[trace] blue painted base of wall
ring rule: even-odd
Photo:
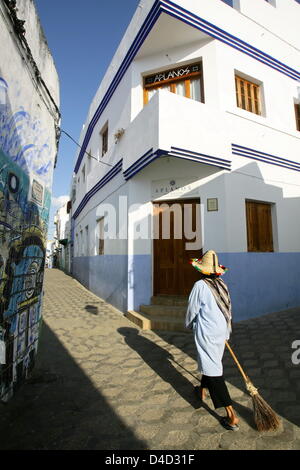
[[[127,312],[127,299],[128,259],[127,255],[102,255],[104,256],[82,257],[75,257],[73,260],[73,276],[77,279],[87,288],[101,298],[123,312]]]
[[[300,306],[300,253],[218,253],[220,264],[224,265],[230,269],[223,277],[229,288],[232,300],[233,313],[235,321],[239,321],[260,316],[265,314]]]
[[[152,293],[152,255],[130,255],[128,261],[129,272],[128,283],[128,310],[132,310],[139,311],[141,305],[146,304],[144,305],[150,304]]]
[[[230,268],[223,278],[229,287],[232,301],[234,321],[239,321],[260,316],[265,314],[300,306],[300,253],[218,253],[220,263]],[[152,255],[136,255],[127,257],[127,255],[103,255],[105,256],[84,257],[74,258],[73,267],[73,275],[85,286],[97,295],[123,312],[134,309],[138,311],[141,304],[149,304],[152,296]]]

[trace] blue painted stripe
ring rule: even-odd
[[[300,171],[300,163],[293,161],[277,156],[246,147],[241,146],[236,144],[232,144],[232,153],[236,155],[245,157],[260,161],[266,163],[296,171]]]
[[[125,177],[130,173],[137,167],[146,160],[153,155],[153,148],[152,148],[149,150],[144,154],[137,160],[126,170],[124,171],[124,175]]]
[[[122,159],[96,184],[87,194],[86,194],[77,208],[73,216],[74,219],[76,219],[82,211],[92,197],[102,188],[110,181],[119,173],[121,172],[122,168]]]
[[[111,98],[114,92],[127,70],[138,51],[155,23],[161,12],[160,9],[160,1],[157,0],[154,4],[141,28],[128,51],[108,89],[104,97],[96,111],[88,127],[76,165],[74,171],[77,173],[94,128],[101,115]]]
[[[197,162],[215,166],[230,170],[231,168],[231,161],[195,152],[175,147],[171,147],[171,151],[159,149],[154,153],[152,148],[141,157],[123,173],[126,180],[130,179],[139,172],[146,166],[157,158],[161,156],[161,155],[172,156],[177,158],[181,158]]]
[[[93,196],[104,186],[115,176],[121,171],[121,167],[120,169],[111,174],[109,178],[104,178],[101,180],[101,184],[97,184],[97,187],[92,188],[92,190],[87,193],[84,198],[83,198],[74,215],[74,218],[76,218],[86,205]]]
[[[226,168],[231,167],[231,161],[205,154],[175,147],[171,147],[171,150],[170,155],[175,154],[176,152],[176,156],[182,156],[183,158],[190,157],[197,158],[195,159],[201,160],[205,159],[210,162],[226,167]]]
[[[92,134],[99,119],[128,68],[146,38],[160,15],[163,12],[182,21],[191,26],[196,28],[209,35],[263,63],[295,80],[300,81],[300,73],[266,53],[261,51],[253,46],[227,32],[170,1],[164,0],[157,0],[154,4],[122,62],[106,93],[88,126],[76,164],[74,171],[77,173]]]
[[[131,171],[126,174],[126,177],[124,174],[125,179],[128,180],[138,173],[145,167],[157,158],[159,157],[159,153],[158,152],[154,152],[149,155],[142,161],[141,160],[139,166],[132,169],[130,168]]]
[[[170,152],[170,156],[181,158],[199,163],[207,164],[211,166],[217,166],[217,167],[226,169],[230,170],[230,168],[229,166],[225,166],[210,159],[202,157],[188,156],[190,155],[183,156],[182,154],[178,154],[174,152]]]
[[[289,162],[289,163],[298,165],[298,163],[294,161],[286,159],[280,158],[282,157],[275,156],[271,154],[266,153],[261,151],[255,150],[252,149],[244,146],[241,146],[237,144],[232,144],[232,148],[233,147],[238,150],[238,149],[243,150],[250,151],[248,152],[254,153],[252,152],[259,154],[263,156],[271,157],[275,158],[284,162]]]
[[[167,13],[169,13],[178,18],[178,11],[190,26],[195,22],[194,26],[198,29],[202,28],[202,30],[211,36],[224,42],[225,42],[231,46],[241,48],[241,51],[247,53],[254,54],[256,58],[260,57],[268,65],[272,64],[277,67],[279,71],[287,74],[296,80],[300,80],[300,73],[294,69],[290,67],[266,53],[260,50],[246,42],[229,33],[189,11],[169,0],[162,0],[162,9]]]

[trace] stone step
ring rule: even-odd
[[[147,330],[151,330],[178,331],[185,332],[189,333],[192,330],[188,330],[184,327],[184,323],[182,320],[171,317],[160,317],[150,316],[144,313],[132,311],[128,311],[126,315],[127,318],[142,329]]]
[[[184,319],[184,318],[186,314],[186,308],[185,306],[163,305],[141,305],[140,307],[140,311],[143,315],[144,313],[152,317],[152,316],[159,317],[169,317],[180,320]]]
[[[187,306],[188,301],[188,297],[186,296],[175,296],[162,295],[158,296],[152,296],[151,299],[151,304],[156,305],[166,305],[183,306]]]

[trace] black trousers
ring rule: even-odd
[[[225,382],[223,376],[214,377],[203,375],[201,381],[201,387],[209,389],[210,396],[213,402],[215,409],[222,407],[232,406],[232,402]]]

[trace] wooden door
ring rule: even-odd
[[[247,236],[248,251],[253,252],[274,252],[273,245],[272,220],[272,213],[271,204],[265,203],[260,203],[252,201],[246,201]]]
[[[187,244],[193,244],[197,237],[191,238],[191,234],[197,232],[199,239],[200,235],[200,200],[180,200],[173,201],[154,203],[153,213],[154,221],[154,239],[153,243],[154,263],[154,295],[189,295],[194,283],[199,279],[199,275],[189,262],[190,258],[198,258],[202,256],[202,251],[200,247],[194,248]]]

